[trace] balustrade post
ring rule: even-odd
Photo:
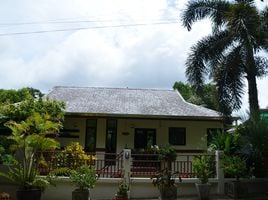
[[[216,176],[218,183],[218,188],[217,190],[218,194],[224,194],[224,174],[223,170],[221,166],[221,159],[224,154],[224,152],[222,151],[217,150],[215,153],[216,161]]]
[[[123,163],[124,179],[125,183],[128,185],[129,189],[130,192],[130,185],[131,168],[132,159],[131,154],[131,149],[124,149],[123,152]],[[130,193],[129,191],[128,194],[129,199],[130,197]]]

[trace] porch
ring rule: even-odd
[[[69,155],[63,155],[61,151],[49,152],[44,152],[43,154],[48,166],[44,167],[40,166],[39,169],[41,175],[46,175],[51,171],[57,168],[62,167],[73,169],[80,165],[85,164],[91,166],[96,169],[96,172],[100,178],[124,178],[126,174],[130,177],[150,178],[154,175],[159,171],[167,167],[167,163],[162,161],[158,159],[159,154],[149,153],[132,153],[130,149],[125,149],[119,153],[112,153],[98,152],[89,154],[93,159],[81,159],[73,158]],[[196,176],[193,171],[192,164],[192,158],[196,155],[202,155],[200,154],[177,154],[176,160],[171,163],[171,171],[178,173],[180,178],[195,178]],[[201,154],[208,156],[211,161],[211,168],[214,173],[212,174],[211,178],[216,178],[216,163],[214,154]]]
[[[138,154],[132,153],[130,149],[124,149],[123,151],[117,154],[109,154],[102,152],[98,152],[94,154],[89,154],[96,156],[96,160],[74,160],[69,158],[65,163],[64,167],[72,168],[79,163],[80,164],[87,164],[95,168],[99,178],[96,187],[91,192],[91,199],[112,199],[117,190],[118,185],[122,180],[126,181],[129,186],[131,199],[137,199],[141,198],[152,199],[157,197],[159,192],[157,188],[153,186],[151,177],[157,173],[158,171],[167,167],[165,162],[158,159],[158,154]],[[172,162],[172,172],[179,172],[179,175],[175,180],[179,193],[178,191],[179,196],[195,196],[196,194],[195,184],[198,180],[192,168],[192,160],[193,156],[201,154],[178,154],[176,161]],[[52,195],[56,193],[61,193],[61,198],[66,192],[64,191],[71,191],[74,189],[69,180],[68,177],[60,177],[57,183],[57,188],[51,187],[44,193],[44,199],[57,199]],[[220,180],[216,173],[216,161],[219,156],[218,154],[202,154],[211,158],[211,165],[214,170],[214,172],[210,179],[210,183],[212,184],[212,194],[217,195],[224,192],[219,190],[219,186],[221,185]],[[57,154],[61,152],[55,152],[52,157],[50,170],[59,166],[63,167],[62,160],[57,159]],[[69,199],[70,197],[66,194],[64,198]],[[179,176],[182,178],[182,182],[179,181]]]

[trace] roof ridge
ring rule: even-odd
[[[87,89],[85,88],[101,89],[113,89],[128,90],[142,90],[149,91],[147,90],[156,91],[174,91],[173,89],[169,89],[153,88],[137,88],[121,87],[106,87],[90,86],[56,86],[54,87],[55,89],[60,88],[72,88],[76,89],[74,88],[80,89],[78,88],[83,88]]]

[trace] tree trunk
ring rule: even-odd
[[[256,77],[251,75],[248,75],[248,87],[249,103],[250,115],[250,119],[255,121],[259,121],[260,117],[260,113],[258,101],[258,94],[256,81]]]
[[[250,119],[256,122],[258,122],[260,119],[260,113],[258,99],[258,93],[257,88],[256,77],[257,71],[254,56],[253,51],[251,48],[248,52],[247,61],[247,72],[248,90],[249,105],[250,113]]]

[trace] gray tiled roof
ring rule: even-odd
[[[177,91],[169,90],[147,89],[112,88],[84,87],[64,87],[58,86],[53,88],[53,89],[47,96],[51,99],[62,101],[66,103],[66,112],[70,114],[74,113],[77,114],[93,114],[122,115],[152,117],[157,116],[157,117],[194,118],[221,118],[218,112],[199,106],[185,102],[181,96]]]

